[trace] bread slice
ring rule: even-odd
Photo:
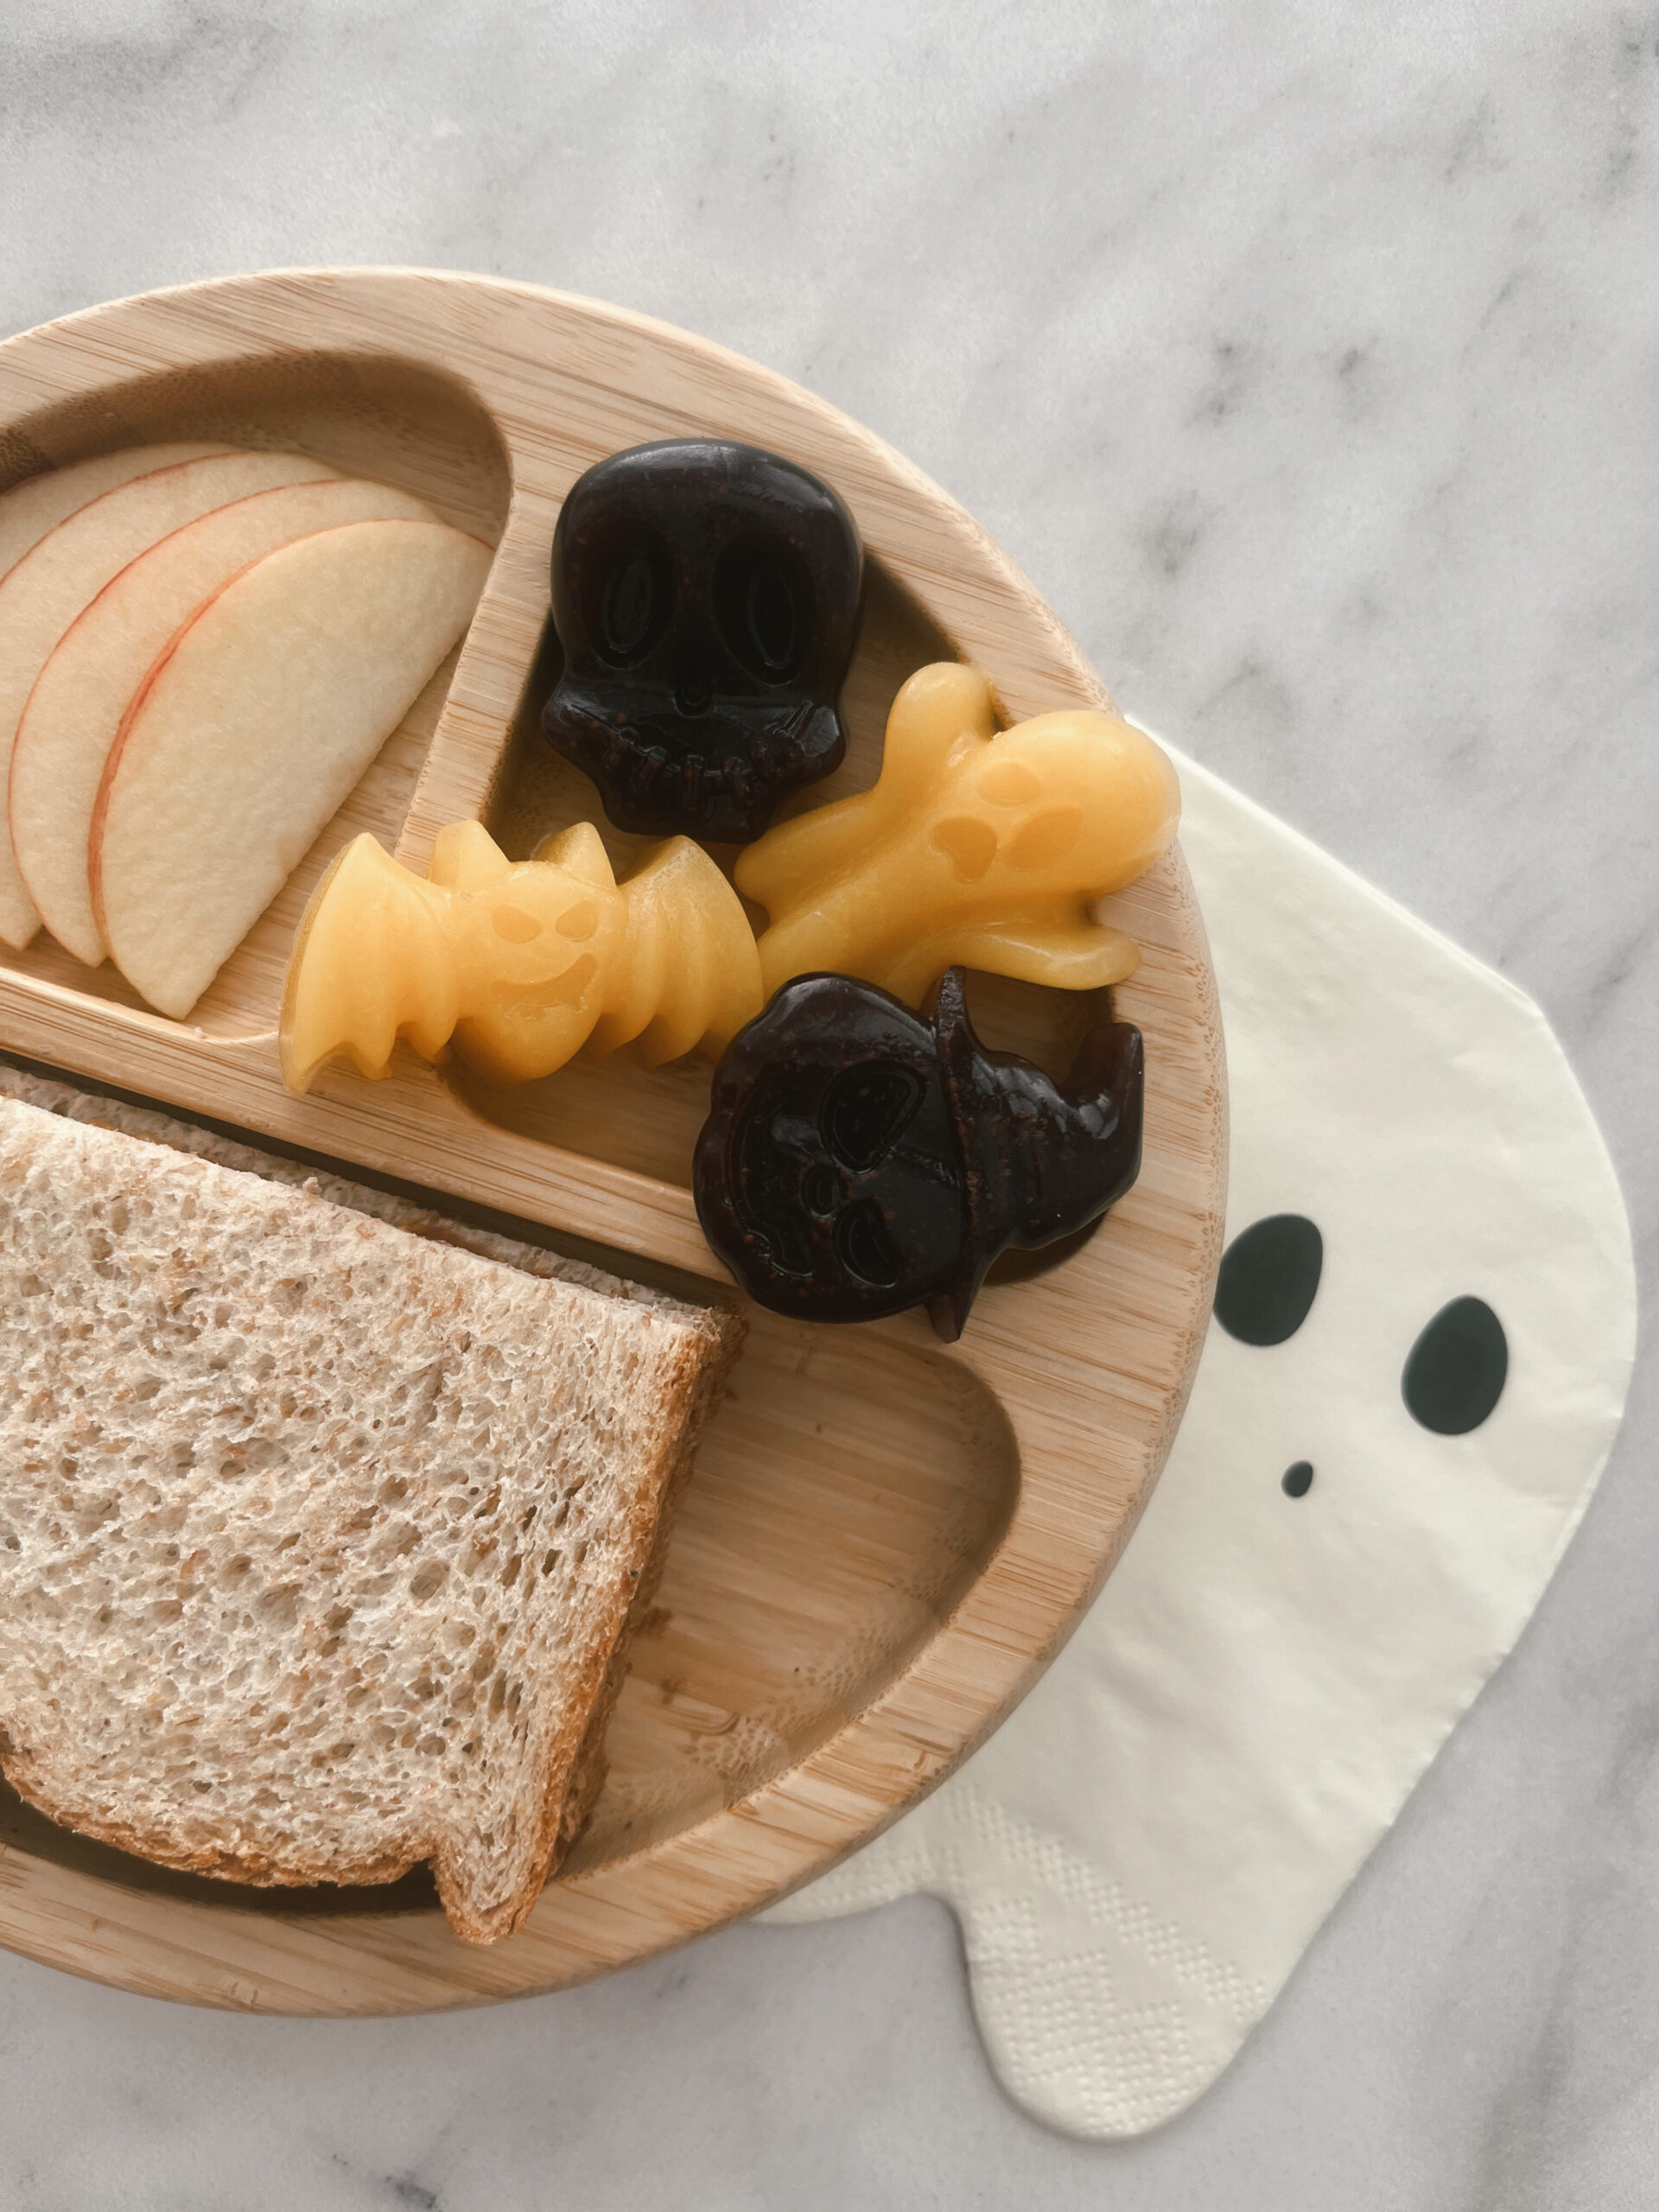
[[[603,1720],[620,1681],[627,1630],[650,1600],[667,1507],[738,1345],[741,1325],[151,1113],[0,1065],[0,1764],[18,1792],[57,1821],[165,1865],[257,1884],[389,1882],[425,1859],[457,1933],[489,1942],[520,1924],[598,1791]]]

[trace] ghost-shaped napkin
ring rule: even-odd
[[[1635,1344],[1630,1230],[1612,1168],[1582,1093],[1537,1007],[1274,818],[1179,756],[1184,843],[1210,934],[1226,1029],[1232,1131],[1227,1239],[1217,1309],[1188,1409],[1147,1513],[1097,1603],[1033,1694],[960,1771],[890,1831],[771,1916],[817,1919],[918,1890],[945,1897],[962,1919],[976,2014],[991,2060],[1009,2091],[1040,2119],[1084,2137],[1132,2136],[1179,2112],[1224,2067],[1535,1606],[1593,1489],[1619,1423]]]

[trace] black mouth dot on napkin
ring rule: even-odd
[[[1407,1359],[1402,1380],[1402,1396],[1410,1414],[1424,1428],[1443,1435],[1463,1435],[1481,1425],[1496,1408],[1506,1381],[1509,1358],[1507,1341],[1501,1322],[1491,1308],[1478,1297],[1464,1296],[1447,1304],[1422,1331]]]
[[[1257,1346],[1273,1346],[1287,1340],[1305,1322],[1318,1289],[1322,1269],[1323,1240],[1318,1226],[1307,1217],[1293,1213],[1263,1217],[1236,1236],[1223,1256],[1213,1309],[1220,1325],[1240,1341]]]
[[[1281,1489],[1287,1497],[1298,1500],[1306,1495],[1313,1482],[1315,1471],[1312,1464],[1305,1460],[1299,1460],[1287,1468],[1281,1478]]]

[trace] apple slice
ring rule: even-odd
[[[162,537],[210,510],[270,486],[330,478],[336,471],[298,454],[230,452],[211,454],[149,472],[100,495],[57,524],[0,579],[0,776],[7,776],[17,723],[37,676],[70,623],[127,563]],[[0,938],[19,950],[32,939],[41,920],[26,891],[7,840],[0,840]]]
[[[88,845],[92,816],[105,766],[127,708],[160,652],[190,615],[251,562],[299,537],[345,523],[374,519],[435,520],[426,505],[409,494],[373,483],[337,479],[275,487],[218,508],[163,538],[128,564],[73,621],[39,674],[19,723],[10,763],[9,808],[12,849],[26,890],[52,934],[77,958],[95,967],[107,954],[93,912],[88,870]]]
[[[0,577],[57,524],[105,492],[154,470],[198,457],[234,450],[217,443],[173,443],[132,448],[86,460],[29,480],[0,496]]]
[[[442,523],[389,520],[353,523],[297,540],[251,565],[198,610],[166,647],[129,709],[105,770],[89,842],[95,916],[111,957],[132,986],[158,1010],[182,1019],[346,797],[466,626],[493,556],[485,543]]]

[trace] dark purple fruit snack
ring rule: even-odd
[[[595,464],[575,485],[562,507],[551,551],[552,612],[565,666],[542,716],[547,740],[594,781],[612,823],[625,830],[746,843],[761,836],[786,797],[833,772],[846,751],[837,700],[856,642],[862,571],[861,545],[849,512],[833,490],[802,467],[757,448],[714,438],[667,441],[628,449]]]
[[[696,1147],[692,1188],[709,1245],[759,1305],[797,1319],[830,1322],[875,1319],[925,1301],[939,1337],[958,1338],[987,1270],[1004,1249],[1042,1247],[1096,1222],[1133,1184],[1140,1165],[1145,1081],[1141,1034],[1128,1023],[1103,1023],[1088,1034],[1063,1085],[1023,1058],[986,1051],[970,1027],[959,969],[942,978],[931,1017],[921,1016],[881,989],[845,976],[819,973],[792,980],[731,1040],[715,1072],[711,1110]]]

